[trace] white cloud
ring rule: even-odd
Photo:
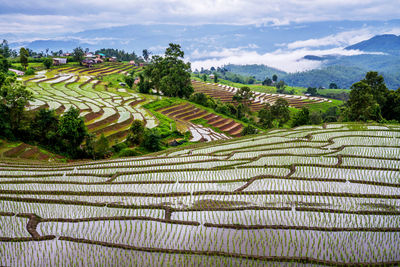
[[[304,48],[295,50],[285,50],[279,49],[271,53],[260,54],[256,52],[238,48],[232,49],[224,49],[220,51],[204,52],[195,51],[194,55],[189,56],[192,59],[208,56],[210,59],[202,60],[192,60],[192,69],[199,69],[202,67],[206,68],[222,66],[226,64],[237,64],[241,65],[252,64],[263,64],[288,72],[295,72],[308,70],[317,68],[321,66],[322,62],[317,61],[306,60],[302,58],[307,55],[323,56],[326,55],[340,55],[347,56],[363,54],[363,52],[356,50],[345,50],[342,48],[338,48],[322,50],[313,50]]]

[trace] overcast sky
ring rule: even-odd
[[[236,24],[268,24],[283,25],[295,22],[304,22],[338,20],[387,20],[400,18],[400,0],[289,0],[285,1],[279,0],[192,0],[17,0],[0,0],[0,33],[21,33],[26,32],[44,34],[75,32],[90,29],[132,24],[166,23],[185,24],[208,24],[213,23]]]
[[[263,25],[296,27],[297,23],[352,20],[367,21],[371,20],[386,21],[394,19],[400,19],[400,0],[394,0],[212,0],[31,0],[0,0],[0,34],[10,40],[20,40],[31,41],[36,39],[59,38],[69,37],[69,34],[91,29],[97,29],[135,24],[170,24],[191,25],[214,24],[249,25]],[[377,34],[389,33],[400,34],[400,28],[375,29],[366,26],[355,29],[345,29],[341,32],[312,39],[301,39],[288,43],[276,44],[276,51],[257,52],[249,43],[247,47],[227,48],[221,47],[213,47],[203,50],[194,47],[187,57],[195,68],[215,66],[220,66],[228,63],[245,64],[264,64],[291,72],[306,70],[318,67],[320,63],[314,61],[300,60],[303,56],[311,54],[316,55],[337,54],[348,55],[359,54],[361,51],[349,51],[342,49],[348,45],[368,39]],[[100,41],[95,38],[91,38],[92,41]],[[331,45],[328,49],[323,45]]]

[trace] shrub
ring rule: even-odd
[[[133,149],[127,148],[122,149],[119,153],[120,158],[121,157],[124,157],[137,156],[141,154],[137,151]]]

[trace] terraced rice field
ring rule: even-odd
[[[60,114],[72,107],[78,108],[90,132],[99,135],[103,134],[111,140],[117,139],[122,140],[126,137],[129,127],[134,119],[143,120],[148,128],[156,127],[158,123],[156,118],[141,106],[147,101],[151,101],[151,97],[144,98],[142,95],[130,92],[122,88],[117,90],[108,88],[106,84],[96,79],[95,75],[104,75],[134,68],[129,65],[121,65],[117,64],[94,69],[90,69],[82,67],[58,69],[56,73],[52,72],[42,73],[23,82],[34,94],[34,99],[27,108],[30,110],[36,110],[42,108],[48,108],[53,109]]]
[[[193,136],[199,140],[204,139],[208,141],[214,140],[225,139],[229,139],[228,136],[232,136],[236,137],[240,136],[243,129],[243,125],[231,119],[224,118],[218,115],[214,114],[202,109],[198,108],[193,105],[189,104],[180,104],[158,110],[161,113],[173,119],[181,122],[186,125],[191,131]],[[210,125],[216,128],[225,133],[226,134],[222,134],[214,132],[204,132],[200,131],[205,128],[190,122],[197,119],[204,119]]]
[[[11,266],[21,265],[40,266],[71,265],[80,266],[106,265],[111,266],[139,265],[144,266],[239,266],[294,265],[400,265],[400,126],[370,126],[357,130],[347,124],[331,124],[326,127],[301,127],[291,130],[274,130],[267,134],[195,145],[181,150],[170,150],[147,157],[63,164],[0,163],[0,265]]]
[[[255,92],[254,96],[255,96],[250,105],[250,108],[254,111],[258,111],[263,108],[266,103],[273,105],[278,98],[283,98],[288,101],[290,107],[300,108],[306,105],[319,103],[326,102],[330,102],[331,100],[319,97],[311,97],[294,95],[278,94],[272,94]],[[195,92],[203,93],[213,98],[221,100],[223,102],[232,102],[232,98],[239,89],[237,88],[219,84],[215,84],[200,82],[192,79],[192,84],[194,88]]]
[[[39,160],[49,160],[51,161],[59,159],[63,159],[64,157],[54,154],[48,152],[43,150],[38,147],[23,143],[8,143],[3,140],[0,144],[0,158],[17,158],[22,160],[26,159]]]

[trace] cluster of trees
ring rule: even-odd
[[[129,61],[133,60],[136,62],[142,61],[142,59],[138,56],[136,54],[133,50],[132,53],[126,52],[123,50],[116,49],[110,48],[103,48],[98,50],[97,51],[96,49],[95,54],[101,53],[104,54],[109,57],[115,57],[119,60],[124,61]]]
[[[241,120],[248,123],[247,115],[251,112],[249,108],[246,101],[241,102],[236,104],[230,103],[224,103],[217,99],[212,98],[208,96],[203,93],[195,93],[191,95],[189,100],[192,102],[202,105],[202,106],[214,109],[217,112],[223,114],[227,116]]]
[[[32,93],[25,88],[15,77],[8,76],[3,72],[0,75],[0,137],[12,140],[19,140],[30,143],[41,145],[48,148],[52,151],[74,158],[82,156],[85,152],[80,146],[88,135],[87,130],[82,118],[79,117],[79,110],[73,108],[69,110],[60,117],[56,115],[54,111],[43,109],[33,113],[24,111],[24,108],[32,98]]]
[[[365,78],[358,82],[354,83],[351,87],[349,98],[343,111],[344,120],[351,121],[366,121],[371,120],[375,121],[388,120],[388,121],[393,120],[400,122],[400,88],[395,91],[387,88],[382,75],[380,75],[376,72],[368,72],[365,77]]]
[[[204,81],[208,80],[209,75],[213,74],[214,76],[214,83],[218,83],[218,78],[231,81],[236,83],[249,84],[255,84],[257,81],[255,77],[253,76],[246,76],[234,73],[229,71],[224,67],[220,67],[214,68],[216,67],[210,67],[212,68],[208,69],[201,68],[201,70],[195,70],[194,73],[195,74]]]
[[[190,63],[186,63],[183,61],[184,53],[181,49],[180,45],[176,44],[170,43],[168,48],[166,49],[164,57],[156,55],[151,58],[151,64],[147,66],[140,77],[139,90],[144,93],[151,88],[153,88],[159,93],[161,92],[163,95],[173,97],[189,98],[194,91],[191,84],[190,73]]]

